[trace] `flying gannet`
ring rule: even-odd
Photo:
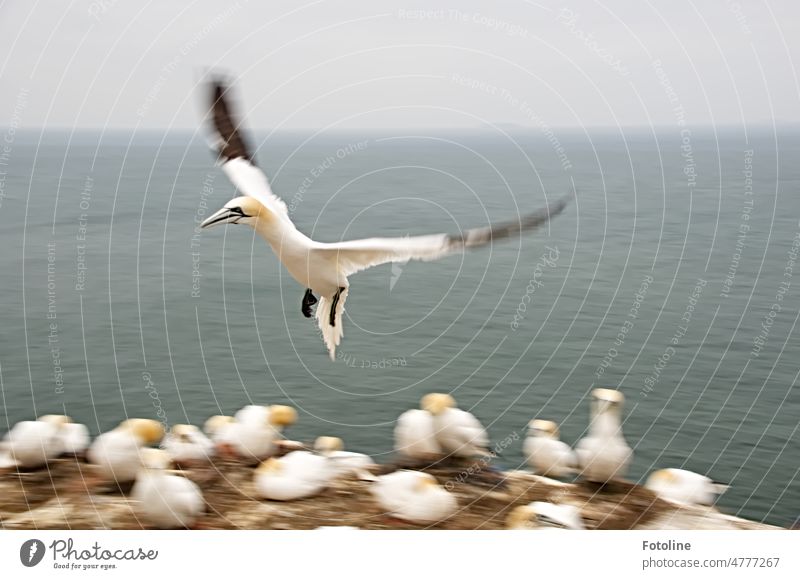
[[[201,227],[206,228],[220,224],[247,224],[266,240],[292,277],[306,289],[300,311],[309,319],[314,313],[312,307],[317,304],[316,319],[331,359],[335,361],[335,351],[343,336],[342,315],[349,288],[349,276],[366,269],[386,263],[414,260],[430,261],[541,227],[566,207],[571,194],[542,209],[510,222],[466,230],[458,235],[439,234],[390,238],[372,238],[330,243],[314,241],[299,231],[291,220],[286,204],[273,193],[266,175],[255,164],[253,152],[239,130],[239,125],[232,112],[228,96],[229,88],[220,80],[210,82],[211,93],[210,116],[213,123],[213,146],[217,151],[222,169],[242,195],[231,200],[221,209],[202,222]]]
[[[622,434],[621,413],[624,402],[624,396],[621,391],[602,388],[597,388],[592,393],[591,421],[588,435],[579,441],[575,448],[580,464],[581,476],[589,481],[603,483],[625,476],[633,455],[633,451]]]

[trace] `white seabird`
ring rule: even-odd
[[[253,410],[242,413],[237,413],[241,420],[235,420],[222,424],[214,436],[214,441],[224,448],[229,448],[240,457],[260,460],[275,453],[276,449],[276,443],[281,439],[283,429],[296,421],[297,413],[295,409],[289,406],[279,405],[273,405],[268,407],[261,407],[265,411]]]
[[[565,443],[559,439],[559,430],[556,423],[548,420],[535,419],[530,422],[528,435],[523,445],[523,449],[528,463],[535,473],[539,475],[559,478],[569,476],[577,471],[577,457],[573,450]]]
[[[509,514],[506,520],[507,529],[518,530],[535,530],[558,529],[581,530],[585,529],[579,510],[573,505],[556,504],[542,501],[537,501],[529,504],[516,507]]]
[[[433,422],[437,441],[444,451],[452,456],[471,458],[490,455],[488,434],[478,419],[473,414],[455,407],[456,403],[452,395],[440,393],[430,393],[423,397],[421,403],[422,408],[433,416]]]
[[[0,446],[0,466],[6,468],[15,467],[31,468],[41,466],[61,455],[64,451],[64,442],[62,438],[62,429],[71,421],[67,416],[49,415],[39,419],[22,421],[15,424],[5,436]]]
[[[199,487],[192,480],[167,472],[171,460],[167,451],[151,448],[142,449],[142,467],[137,474],[135,483],[131,492],[132,499],[137,502],[137,510],[147,522],[161,528],[171,529],[191,527],[195,521],[205,511],[205,502]]]
[[[312,317],[312,307],[318,302],[316,318],[332,361],[343,334],[342,314],[349,289],[349,276],[365,269],[387,263],[414,260],[430,261],[541,227],[564,209],[571,194],[544,208],[511,222],[466,230],[458,235],[440,234],[391,238],[373,238],[331,243],[314,241],[299,231],[290,218],[286,204],[273,193],[266,175],[255,165],[253,153],[240,133],[238,123],[231,112],[226,85],[215,80],[211,84],[211,112],[214,128],[214,145],[219,155],[222,169],[243,196],[233,199],[201,224],[202,229],[219,224],[247,224],[266,240],[292,277],[306,289],[301,310],[306,317]]]
[[[620,391],[602,388],[597,388],[592,393],[591,421],[588,435],[579,441],[576,447],[581,476],[589,481],[605,483],[615,478],[624,478],[634,453],[623,436],[621,422],[621,413],[625,397]]]
[[[163,438],[164,432],[163,426],[160,422],[150,419],[141,419],[136,418],[123,421],[114,429],[98,436],[87,450],[87,460],[96,466],[101,476],[119,483],[124,483],[134,481],[142,465],[141,451],[147,446],[158,443]]]
[[[424,409],[410,409],[398,417],[394,431],[394,447],[395,451],[409,458],[421,461],[432,461],[442,455],[442,449],[436,438],[436,431],[433,414]]]
[[[401,470],[389,474],[377,477],[376,481],[370,486],[370,490],[382,508],[390,515],[410,522],[422,524],[432,524],[440,521],[455,513],[458,507],[455,497],[439,485],[434,477],[421,471]]]
[[[672,468],[656,470],[647,479],[645,487],[658,494],[660,498],[673,502],[681,504],[710,506],[714,504],[718,496],[724,493],[728,486],[714,481],[709,477],[688,470]]]
[[[329,459],[330,468],[332,472],[332,477],[335,478],[351,474],[357,474],[361,472],[367,471],[376,464],[371,457],[362,453],[352,452],[344,450],[344,444],[341,438],[328,436],[322,436],[315,439],[314,449],[317,453]]]
[[[254,483],[259,494],[264,498],[272,500],[285,501],[301,499],[313,496],[325,489],[334,475],[330,460],[324,456],[303,450],[292,452],[281,458],[269,458],[258,466],[254,474]]]
[[[174,462],[179,463],[207,460],[214,454],[214,443],[200,429],[193,425],[185,424],[175,424],[169,431],[160,445],[167,453]]]

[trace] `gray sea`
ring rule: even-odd
[[[287,434],[303,441],[322,434],[342,436],[348,448],[391,459],[393,420],[429,391],[448,391],[483,421],[501,452],[498,467],[519,468],[527,421],[536,416],[559,421],[563,440],[574,444],[586,429],[592,387],[620,388],[626,396],[624,431],[636,454],[629,477],[641,481],[654,468],[685,467],[732,485],[719,504],[724,511],[785,526],[800,515],[798,420],[800,416],[798,317],[800,301],[800,134],[768,130],[636,130],[524,132],[509,127],[506,133],[260,133],[257,156],[302,231],[320,240],[446,232],[512,219],[576,188],[576,201],[546,229],[490,248],[436,262],[386,265],[351,277],[343,343],[335,363],[329,360],[315,326],[300,314],[301,288],[288,276],[264,242],[244,226],[199,231],[196,224],[234,194],[199,133],[83,132],[8,133],[0,155],[0,312],[1,432],[17,420],[63,410],[98,433],[130,415],[201,424],[210,414],[229,413],[248,403],[289,403],[299,408],[300,420]]]

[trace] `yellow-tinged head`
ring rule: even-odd
[[[258,473],[267,474],[277,474],[282,470],[283,466],[280,460],[276,458],[269,458],[261,463],[256,469]]]
[[[416,492],[423,492],[429,489],[438,487],[438,482],[432,475],[425,473],[420,472],[418,477],[414,488]]]
[[[178,437],[183,438],[188,438],[198,433],[198,429],[196,426],[187,424],[176,424],[171,427],[171,434]]]
[[[205,433],[212,436],[217,433],[225,426],[236,421],[233,416],[215,415],[207,419],[203,426]]]
[[[120,429],[130,431],[145,445],[149,445],[157,443],[163,438],[165,431],[163,425],[158,421],[150,419],[133,418],[124,421],[117,427]]]
[[[219,210],[202,222],[201,228],[206,228],[221,224],[247,224],[254,228],[257,222],[269,222],[275,218],[274,214],[256,199],[252,197],[244,196],[233,198]]]
[[[654,483],[663,483],[672,484],[678,482],[678,478],[675,474],[671,469],[660,469],[650,474],[647,480],[646,484],[648,485]]]
[[[620,405],[624,403],[624,396],[621,391],[617,390],[602,388],[597,388],[592,391],[592,395],[595,400],[606,402],[616,405]]]
[[[429,412],[435,416],[440,414],[449,408],[454,408],[456,405],[456,401],[451,395],[443,393],[429,393],[421,398],[421,408]]]
[[[281,427],[287,427],[293,424],[297,421],[297,412],[293,407],[284,405],[271,405],[269,407],[268,420],[271,425]]]
[[[536,434],[548,436],[554,438],[559,438],[560,433],[558,425],[553,421],[538,419],[534,419],[529,422],[529,428]]]
[[[344,449],[344,444],[342,438],[327,436],[320,436],[315,440],[314,449],[318,452],[323,453],[341,451]]]
[[[70,416],[64,415],[54,415],[44,415],[36,419],[41,422],[45,422],[60,427],[73,422]]]

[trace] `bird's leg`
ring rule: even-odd
[[[329,322],[332,327],[335,327],[336,310],[337,308],[341,293],[347,288],[340,287],[334,295],[332,299],[332,304],[329,318]]]
[[[308,288],[305,293],[303,298],[302,305],[301,309],[303,314],[307,319],[313,316],[312,306],[318,302],[317,298],[313,294],[311,288]]]

